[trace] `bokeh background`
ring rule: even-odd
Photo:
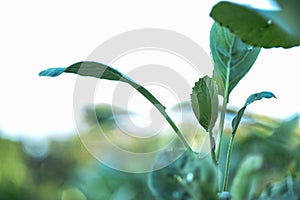
[[[192,1],[188,3],[180,1],[153,1],[149,2],[133,0],[127,1],[49,1],[45,2],[31,0],[27,1],[0,2],[0,14],[1,34],[0,39],[1,65],[0,81],[0,199],[39,199],[46,200],[60,199],[64,200],[107,199],[154,199],[147,185],[148,173],[140,174],[130,174],[112,169],[102,164],[89,153],[81,142],[80,137],[85,137],[93,141],[97,135],[94,124],[101,123],[112,137],[125,143],[119,135],[110,111],[109,99],[100,99],[97,103],[97,121],[89,117],[91,106],[82,107],[82,116],[85,129],[79,132],[73,118],[73,93],[76,76],[65,75],[52,79],[39,77],[38,72],[49,67],[64,67],[78,61],[85,60],[96,47],[114,35],[127,31],[144,27],[169,29],[183,34],[198,42],[209,55],[209,31],[213,22],[209,15],[210,9],[218,1]],[[228,115],[227,128],[237,109],[242,106],[248,95],[265,90],[272,91],[278,99],[258,102],[250,106],[239,130],[233,153],[231,175],[237,174],[240,163],[249,155],[263,155],[263,166],[257,173],[260,183],[251,185],[254,194],[258,194],[271,183],[281,181],[288,177],[300,178],[300,134],[298,117],[300,97],[297,93],[299,84],[298,69],[300,48],[296,47],[291,49],[279,49],[263,50],[257,61],[249,73],[240,83],[232,93]],[[185,133],[191,128],[197,126],[188,102],[183,112],[185,117],[180,126]],[[147,148],[158,146],[174,133],[168,132],[163,137],[159,137],[147,146],[131,144],[137,151],[147,151]],[[134,102],[130,112],[142,114],[149,112]],[[196,150],[203,138],[203,133],[200,129],[193,145]],[[175,116],[176,114],[175,105],[166,105]],[[121,71],[124,66],[120,63],[116,67]],[[177,71],[184,70],[177,66],[173,66]],[[229,134],[226,134],[224,140],[229,141]],[[267,3],[255,6],[271,6]],[[226,158],[221,154],[221,161]],[[254,1],[243,1],[248,4]]]

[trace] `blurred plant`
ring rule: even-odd
[[[295,7],[300,8],[299,2],[295,0],[275,0],[281,7],[281,11],[263,11],[248,6],[227,2],[221,2],[214,6],[210,14],[216,21],[211,28],[210,37],[210,43],[211,53],[214,64],[213,77],[204,76],[196,82],[191,94],[192,108],[199,123],[209,135],[211,151],[211,162],[205,158],[200,159],[193,151],[189,143],[180,130],[167,113],[165,108],[148,90],[117,70],[101,63],[88,61],[75,63],[65,68],[49,68],[39,73],[40,76],[47,76],[56,77],[63,73],[71,73],[103,79],[125,82],[134,88],[154,105],[170,125],[187,150],[177,161],[165,168],[154,172],[150,176],[149,185],[155,197],[159,199],[231,199],[251,199],[255,194],[254,187],[257,180],[257,173],[265,164],[265,158],[259,155],[252,155],[243,161],[232,182],[232,189],[228,189],[230,165],[234,140],[243,115],[247,106],[255,101],[265,98],[276,98],[274,94],[266,91],[253,94],[249,96],[244,105],[236,114],[232,121],[231,136],[228,143],[227,155],[225,159],[225,164],[220,162],[220,156],[225,151],[221,144],[226,141],[223,136],[226,115],[230,94],[242,78],[246,75],[253,65],[260,52],[261,48],[282,47],[286,48],[300,45],[299,23],[295,23],[297,14]],[[214,128],[219,114],[219,96],[223,97],[218,128],[219,141],[215,140]],[[289,197],[294,197],[294,181],[290,181],[284,186],[279,186],[285,188]],[[224,165],[223,183],[221,189],[218,182],[220,164]],[[263,147],[267,145],[277,147],[269,140],[277,137],[275,133],[261,145]],[[276,189],[269,189],[266,194],[270,198],[279,198],[277,192],[268,192]],[[167,158],[166,154],[171,152],[163,152],[156,162],[162,162],[162,158]],[[108,114],[96,118],[99,120],[106,120]],[[278,136],[284,143],[286,137]],[[293,17],[288,17],[287,13],[292,13]],[[275,185],[273,188],[279,187]]]
[[[115,125],[115,118],[124,114],[127,114],[128,112],[120,108],[114,107],[110,106],[112,105],[104,104],[99,104],[101,105],[94,106],[90,106],[85,109],[85,117],[84,117],[86,121],[90,126],[94,126],[100,124],[107,124],[108,127]]]
[[[259,200],[281,200],[285,199],[292,200],[298,200],[300,195],[300,181],[295,180],[291,177],[287,177],[284,181],[278,183],[274,183],[270,185],[269,184],[263,193],[262,193],[258,199]]]
[[[203,159],[199,162],[199,154],[191,151],[186,151],[182,150],[183,153],[177,160],[167,167],[152,172],[149,176],[148,184],[155,197],[160,200],[169,199],[179,200],[184,199],[208,199],[212,200],[217,199],[218,183],[218,174],[216,166],[207,158]],[[168,159],[179,153],[173,151],[181,151],[178,149],[175,150],[167,150],[158,156],[155,165],[161,165],[161,163],[168,163]]]
[[[26,160],[24,157],[25,154],[22,151],[22,147],[18,143],[6,140],[0,139],[0,156],[1,160],[0,165],[0,199],[8,200],[9,199],[20,199],[22,198],[31,199],[32,195],[27,189],[27,185],[32,182],[29,171],[25,164]]]
[[[195,193],[198,197],[211,187],[218,191],[219,178],[217,169],[207,156],[203,162],[199,162],[198,154],[186,151],[182,156],[168,167],[148,174],[132,174],[120,172],[102,165],[87,152],[77,136],[61,141],[49,141],[48,153],[40,157],[34,156],[23,149],[21,142],[14,142],[4,139],[0,139],[0,156],[1,160],[0,167],[0,200],[20,200],[27,199],[60,200],[73,199],[77,200],[96,199],[138,199],[153,200],[152,192],[157,195],[174,195],[178,197],[181,194],[187,197],[186,187],[190,188],[189,191],[201,191]],[[243,135],[237,136],[231,162],[230,174],[235,175],[228,179],[231,184],[230,194],[236,199],[277,199],[285,199],[286,191],[291,191],[295,195],[299,195],[300,161],[300,143],[298,139],[300,134],[298,123],[299,118],[297,116],[283,122],[272,124],[276,129],[270,134],[270,128],[264,129],[258,124],[243,123],[239,130]],[[156,166],[163,162],[168,162],[168,158],[172,157],[172,152],[177,150],[167,150],[162,154],[158,156]],[[219,168],[223,168],[223,153],[220,157]],[[255,115],[262,123],[271,121]],[[223,143],[228,145],[229,139],[225,133]],[[287,184],[292,181],[293,186],[291,190],[287,190]],[[91,132],[82,133],[84,137]],[[214,199],[215,192],[209,196]],[[151,189],[147,189],[147,182]],[[167,181],[161,181],[161,177]],[[222,149],[226,150],[225,145]]]
[[[118,171],[110,168],[101,164],[94,162],[90,162],[85,165],[81,165],[76,171],[72,181],[85,195],[89,200],[108,199],[120,200],[125,199],[137,199],[154,200],[149,189],[148,191],[147,184],[147,175],[143,174],[131,174]]]

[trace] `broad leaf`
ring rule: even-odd
[[[300,6],[300,0],[278,0],[276,1],[281,8],[281,10],[264,10],[255,8],[245,5],[238,4],[224,1],[219,3],[214,6],[210,14],[212,18],[223,26],[228,28],[246,43],[250,44],[257,47],[271,48],[274,47],[281,47],[288,48],[300,45],[300,25],[299,20],[300,16],[299,12]]]
[[[237,114],[232,121],[232,133],[234,136],[238,127],[242,117],[247,106],[255,101],[260,100],[263,98],[276,98],[276,97],[273,93],[264,91],[266,92],[257,93],[250,95],[247,99],[244,106],[239,110]]]
[[[214,66],[213,77],[216,81],[219,87],[219,94],[225,96],[227,92],[226,98],[228,99],[230,93],[238,83],[247,73],[251,68],[260,52],[260,48],[254,48],[251,46],[244,43],[227,29],[221,26],[217,23],[214,23],[211,29],[210,38],[210,45],[212,57],[214,62]]]
[[[206,131],[210,132],[214,126],[215,123],[217,118],[218,112],[218,89],[216,84],[215,81],[207,76],[206,76],[202,78],[197,82],[196,82],[191,95],[192,107],[195,115],[200,124],[203,126]]]

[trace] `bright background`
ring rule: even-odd
[[[38,77],[38,73],[42,70],[49,67],[65,67],[75,62],[85,60],[92,51],[103,42],[118,34],[135,29],[144,28],[158,28],[169,29],[181,33],[195,41],[209,53],[209,31],[213,21],[209,16],[210,9],[217,1],[205,1],[193,0],[186,2],[177,0],[151,1],[130,0],[126,1],[115,0],[107,1],[29,1],[1,1],[0,6],[0,23],[1,27],[0,46],[1,59],[0,86],[0,135],[8,136],[15,139],[30,137],[34,138],[59,137],[76,132],[76,128],[73,117],[73,92],[76,76],[65,75],[55,78]],[[277,96],[277,100],[263,101],[249,106],[249,110],[279,118],[285,118],[299,112],[300,96],[297,89],[300,82],[298,74],[300,47],[286,50],[282,49],[263,50],[254,66],[249,73],[240,83],[232,93],[230,104],[238,107],[242,106],[249,94],[266,90],[271,91]],[[137,107],[132,109],[140,110],[137,102]],[[180,66],[173,66],[180,71]]]

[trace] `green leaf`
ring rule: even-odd
[[[196,82],[191,95],[192,107],[195,115],[200,124],[203,126],[206,131],[210,132],[214,126],[215,123],[217,118],[218,112],[218,90],[217,86],[215,82],[212,78],[206,76],[202,78],[197,82]]]
[[[70,66],[66,68],[49,68],[39,73],[40,76],[46,76],[55,77],[63,73],[63,72],[68,73],[72,73],[77,74],[83,76],[89,76],[102,79],[114,80],[118,80],[128,82],[128,80],[124,80],[124,75],[122,74],[116,70],[108,66],[101,63],[86,61],[88,62],[80,62],[73,64]]]
[[[68,73],[74,73],[83,76],[89,76],[101,79],[114,80],[128,82],[124,77],[125,76],[116,70],[108,66],[101,63],[93,62],[79,62],[74,64],[73,64],[67,68],[66,68],[65,72]]]
[[[246,101],[244,106],[239,110],[237,114],[232,121],[232,133],[234,136],[238,127],[242,117],[247,106],[255,101],[260,100],[263,98],[276,98],[276,97],[273,93],[265,91],[264,92],[256,93],[249,96]]]
[[[281,47],[288,48],[300,45],[300,25],[299,20],[300,16],[299,12],[300,6],[300,0],[278,0],[276,1],[280,6],[282,10],[264,10],[255,8],[245,5],[238,4],[224,1],[219,3],[214,6],[210,14],[212,18],[223,26],[228,28],[235,34],[245,42],[256,47],[272,48],[273,47]]]
[[[70,66],[66,68],[49,68],[39,73],[40,76],[46,76],[55,77],[63,73],[63,72],[68,73],[72,73],[77,74],[83,76],[88,76],[97,78],[102,79],[112,80],[125,82],[129,84],[139,91],[144,93],[143,95],[155,105],[160,106],[162,110],[166,108],[151,94],[143,87],[133,81],[128,77],[118,71],[117,70],[106,65],[101,63],[88,61],[84,61],[86,62],[80,62],[73,64]]]
[[[247,73],[251,68],[260,52],[260,48],[255,48],[242,42],[242,41],[228,30],[228,29],[221,26],[217,23],[214,23],[211,29],[210,36],[210,45],[212,57],[214,62],[214,66],[213,77],[216,81],[218,85],[219,89],[219,93],[228,99],[230,93],[238,83]]]
[[[288,32],[292,35],[296,36],[300,37],[300,26],[299,21],[300,15],[299,11],[300,7],[300,1],[298,0],[276,0],[276,1],[281,8],[281,13],[273,18],[273,20],[275,20]]]
[[[97,78],[117,81],[121,81],[127,83],[137,90],[141,94],[153,104],[164,117],[168,122],[187,149],[190,149],[189,143],[187,141],[176,125],[168,115],[165,110],[165,108],[147,89],[140,85],[135,82],[125,75],[121,73],[115,69],[101,63],[88,61],[83,62],[79,62],[72,65],[66,68],[50,68],[43,71],[38,74],[41,76],[47,76],[54,77],[59,75],[63,73],[63,72],[68,73],[72,73],[77,74],[83,76],[88,76]]]

